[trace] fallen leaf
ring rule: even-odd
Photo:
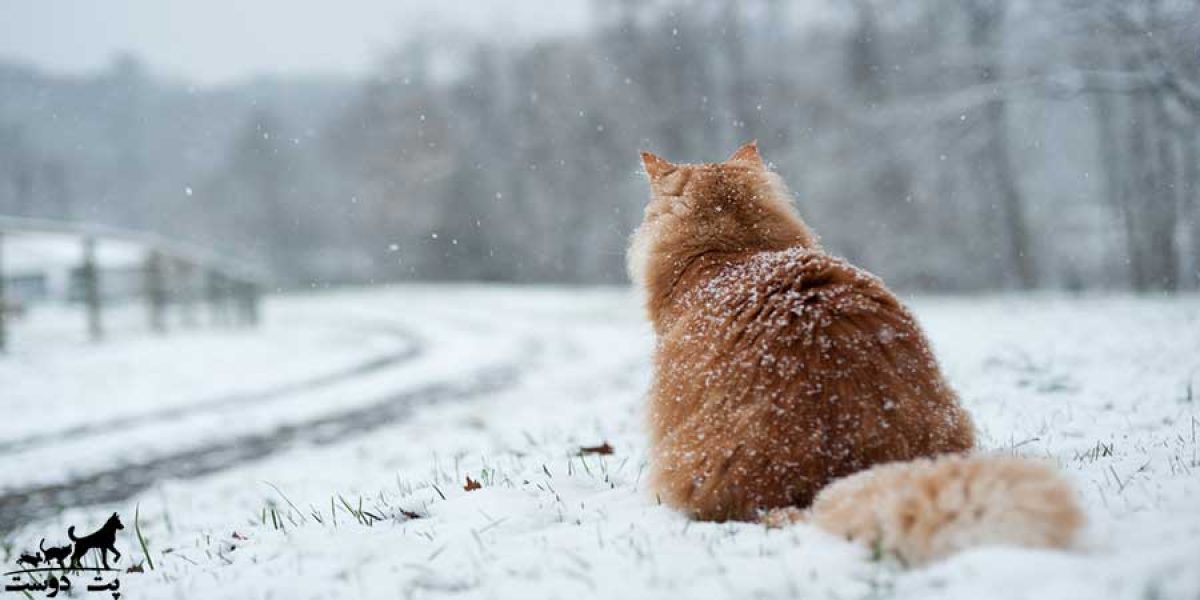
[[[581,447],[579,451],[580,455],[598,454],[599,455],[610,455],[614,453],[614,448],[606,441],[598,446],[589,446]]]

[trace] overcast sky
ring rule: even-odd
[[[435,29],[447,26],[495,35],[533,36],[582,28],[589,13],[589,0],[353,0],[322,1],[286,0],[0,0],[0,59],[28,62],[58,72],[80,72],[105,67],[116,53],[129,52],[141,57],[153,70],[169,76],[211,84],[234,81],[261,74],[359,74],[403,34],[423,28]]]

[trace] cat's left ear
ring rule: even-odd
[[[739,162],[755,164],[759,166],[763,166],[763,162],[758,150],[757,141],[753,140],[743,145],[734,152],[726,162]]]
[[[675,165],[658,156],[646,151],[641,151],[641,156],[645,170],[651,182],[655,182],[676,169]]]

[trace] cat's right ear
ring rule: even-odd
[[[651,182],[655,182],[676,169],[676,166],[658,156],[646,151],[642,151],[641,156],[645,170]]]
[[[756,165],[763,166],[763,162],[758,150],[757,144],[757,140],[753,140],[741,146],[732,154],[728,160],[730,162],[742,162]]]

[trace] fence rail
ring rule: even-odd
[[[213,324],[257,325],[259,319],[261,291],[269,279],[269,273],[264,269],[193,244],[178,241],[156,234],[96,224],[21,217],[0,216],[0,352],[5,352],[11,339],[10,321],[16,305],[6,294],[6,238],[42,234],[60,235],[79,244],[81,258],[74,268],[84,311],[89,340],[98,341],[104,338],[103,316],[106,300],[102,290],[104,267],[98,260],[98,245],[115,241],[136,246],[143,254],[140,267],[142,280],[141,293],[145,300],[149,327],[156,332],[162,333],[168,330],[167,311],[172,304],[178,305],[184,324],[197,325],[196,305],[202,302],[208,305]]]

